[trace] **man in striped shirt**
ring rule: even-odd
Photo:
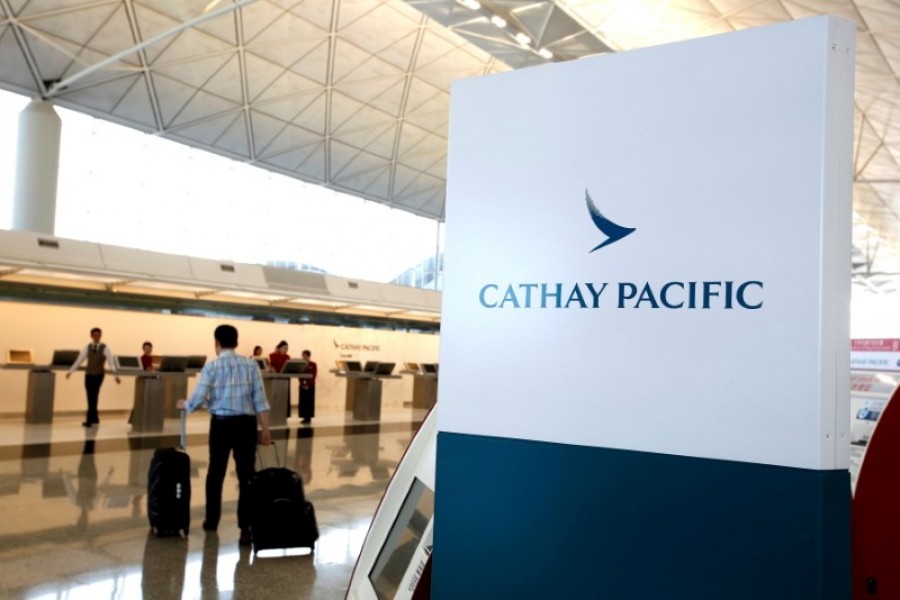
[[[205,405],[211,417],[209,435],[209,465],[206,481],[206,514],[203,527],[206,531],[216,531],[221,515],[222,490],[230,452],[233,452],[239,484],[238,525],[241,531],[240,544],[247,545],[251,544],[249,485],[255,473],[255,456],[257,441],[257,421],[261,428],[259,443],[268,446],[271,442],[268,412],[270,408],[266,398],[259,369],[255,362],[234,352],[238,342],[238,330],[230,325],[220,325],[214,332],[216,358],[205,365],[200,373],[197,385],[189,399],[178,401],[177,407],[191,412]]]

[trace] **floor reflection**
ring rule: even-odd
[[[0,514],[5,515],[0,528],[0,598],[197,598],[210,599],[280,597],[328,599],[341,598],[381,494],[418,422],[412,415],[407,423],[399,423],[286,428],[275,432],[279,461],[301,474],[308,498],[315,504],[321,536],[313,553],[299,556],[277,551],[273,557],[255,557],[237,544],[236,514],[237,480],[231,463],[223,493],[223,519],[217,534],[206,534],[201,528],[204,498],[202,491],[192,497],[192,533],[187,539],[148,536],[145,493],[150,460],[156,447],[173,444],[169,436],[94,439],[88,431],[78,443],[69,431],[58,444],[25,429],[24,443],[11,454],[9,445],[0,449]],[[202,490],[207,466],[206,436],[193,434],[188,443],[195,489]],[[54,423],[54,433],[63,426]]]

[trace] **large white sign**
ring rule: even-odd
[[[849,283],[853,69],[853,24],[824,16],[772,27],[459,82],[453,87],[447,215],[447,260],[443,300],[439,429],[444,431],[821,469],[848,467]]]

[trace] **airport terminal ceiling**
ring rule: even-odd
[[[856,115],[854,149],[854,282],[873,292],[900,290],[900,131],[892,120],[900,99],[900,5],[890,0],[389,0],[0,0],[0,87],[31,96],[42,96],[66,107],[271,170],[431,218],[443,219],[450,82],[459,79],[606,52],[620,51],[823,14],[839,15],[857,23]],[[537,115],[522,115],[525,128]]]

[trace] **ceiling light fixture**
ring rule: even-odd
[[[531,42],[531,38],[526,34],[521,32],[517,32],[514,37],[520,44],[528,46]]]
[[[491,23],[495,25],[496,27],[501,28],[505,28],[507,24],[506,20],[501,17],[497,15],[493,15],[490,19]]]
[[[472,10],[479,10],[481,7],[481,3],[477,0],[459,0],[463,6]]]
[[[538,50],[538,54],[542,57],[546,59],[552,59],[554,55],[551,51],[546,48],[541,48]]]

